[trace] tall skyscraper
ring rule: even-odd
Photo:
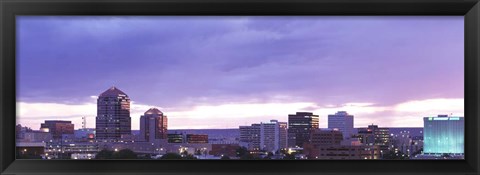
[[[270,152],[274,152],[278,150],[279,148],[279,130],[278,123],[274,122],[269,122],[265,123],[264,122],[260,123],[260,146],[262,150],[265,150]]]
[[[424,117],[424,154],[464,154],[464,117],[450,117],[446,115],[438,115],[438,117]]]
[[[161,111],[156,108],[151,108],[145,112],[140,118],[140,134],[142,138],[146,141],[152,141],[156,139],[167,139],[167,127],[168,125],[167,120],[167,116],[162,113]]]
[[[120,139],[122,135],[127,134],[131,134],[130,102],[130,98],[123,92],[115,87],[111,87],[111,88],[100,94],[97,100],[96,132],[96,140],[112,141],[116,141]]]
[[[284,149],[288,148],[288,123],[286,122],[278,122],[279,128],[279,135],[280,139],[279,141],[280,149]]]
[[[288,117],[288,126],[289,124],[288,133],[288,147],[303,147],[303,144],[310,141],[310,138],[311,132],[319,127],[319,116],[317,115],[313,115],[313,113],[305,112],[298,112],[295,114],[290,114]]]
[[[354,127],[354,117],[353,115],[349,115],[346,111],[338,111],[336,114],[332,115],[328,115],[328,128],[331,129],[338,129],[343,135],[343,139],[345,140],[351,138],[351,135],[355,133],[353,133]]]
[[[280,150],[286,148],[287,132],[286,127],[287,123],[285,122],[278,122],[278,120],[270,120],[270,122],[264,122],[260,123],[260,145],[262,149],[271,152],[275,152]]]

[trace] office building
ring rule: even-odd
[[[331,130],[323,130],[317,129],[313,131],[311,135],[311,139],[310,144],[317,145],[340,145],[343,139],[343,133],[340,131],[335,129]]]
[[[246,146],[248,150],[260,150],[260,124],[253,124],[250,126],[241,126],[239,127],[240,135],[240,144]]]
[[[140,118],[140,136],[142,140],[147,141],[152,141],[156,139],[168,139],[167,134],[167,116],[164,115],[161,111],[156,108],[151,108],[145,112]]]
[[[260,146],[261,150],[269,151],[270,152],[274,152],[278,150],[279,148],[279,130],[278,123],[274,122],[269,123],[271,122],[266,123],[262,122],[261,124],[260,122]]]
[[[51,140],[53,141],[52,133],[48,132],[34,131],[30,131],[32,132],[26,132],[23,139],[18,139],[19,141],[28,142],[47,142]]]
[[[168,139],[168,143],[184,143],[184,135],[180,133],[181,134],[174,133],[172,134],[167,134]]]
[[[367,145],[377,145],[383,151],[381,152],[386,152],[391,149],[390,144],[391,146],[390,138],[391,140],[391,134],[390,136],[389,128],[381,128],[377,126],[379,125],[372,125],[374,124],[370,125],[366,128],[358,128],[358,133],[354,137],[358,138],[362,144]]]
[[[335,114],[331,115],[328,115],[328,128],[331,129],[338,129],[343,135],[343,139],[345,140],[351,138],[351,135],[355,133],[353,133],[354,127],[354,117],[353,115],[349,115],[346,111],[340,111]]]
[[[464,154],[464,117],[450,117],[446,115],[439,115],[436,117],[424,117],[424,154]]]
[[[17,159],[25,158],[29,159],[34,158],[41,158],[43,154],[44,156],[45,150],[45,143],[39,142],[18,142],[17,141],[16,146]]]
[[[390,140],[391,144],[395,150],[405,154],[409,156],[416,155],[420,153],[422,148],[423,148],[423,136],[416,136],[409,131],[408,130],[404,130],[395,134],[391,133],[391,137],[392,136]]]
[[[270,122],[261,122],[260,125],[260,146],[261,150],[264,150],[270,152],[274,152],[287,148],[286,141],[287,143],[287,127],[286,129],[287,123],[285,122],[278,122],[278,120],[270,120]]]
[[[288,126],[287,122],[278,122],[279,130],[279,149],[284,149],[288,148]]]
[[[296,114],[292,114],[288,115],[288,147],[303,147],[303,144],[310,141],[310,136],[312,131],[316,129],[318,129],[319,123],[319,116],[317,115],[313,115],[313,113],[303,112],[297,112]]]
[[[341,132],[336,129],[332,130],[333,129],[316,129],[311,133],[311,137],[310,142],[306,143],[305,142],[303,146],[304,150],[304,154],[308,156],[310,158],[318,156],[318,155],[313,156],[315,155],[314,154],[319,152],[319,148],[322,146],[341,145],[343,138],[342,132]]]
[[[71,123],[71,121],[51,120],[46,120],[45,122],[41,124],[40,130],[46,132],[48,132],[52,134],[53,139],[61,139],[63,134],[74,134],[74,124]]]
[[[211,155],[218,156],[222,156],[237,157],[237,149],[238,149],[241,147],[237,144],[212,144],[212,148],[210,152],[208,153]]]
[[[121,135],[131,134],[130,102],[128,95],[123,92],[115,87],[112,87],[99,95],[97,102],[96,130],[96,139],[106,141],[116,141],[121,140]]]
[[[380,157],[380,151],[379,147],[374,145],[372,146],[368,146],[364,145],[360,146],[356,146],[334,145],[324,145],[326,146],[321,146],[318,153],[312,154],[308,157],[314,159],[351,159],[355,160],[364,159],[379,159]]]
[[[204,134],[187,134],[186,137],[187,143],[208,143],[208,135]]]
[[[250,126],[240,126],[240,142],[247,142],[250,150],[261,150],[271,152],[276,152],[282,149],[287,148],[287,122],[280,122],[277,120],[271,120],[268,122],[262,122],[259,124],[253,124]]]
[[[75,130],[74,133],[75,139],[78,141],[87,141],[91,142],[94,141],[95,137],[95,129],[93,128],[80,128],[82,129]]]

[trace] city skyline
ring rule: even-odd
[[[354,127],[363,127],[373,123],[383,127],[422,127],[423,117],[450,114],[463,117],[463,19],[459,17],[134,17],[26,17],[18,17],[18,66],[17,123],[37,130],[44,120],[72,120],[76,129],[81,127],[82,116],[87,116],[87,128],[94,128],[98,95],[113,85],[124,91],[132,99],[130,116],[133,130],[138,130],[140,115],[154,106],[167,115],[170,129],[231,128],[272,119],[287,121],[288,114],[299,112],[310,112],[319,116],[321,128],[326,128],[328,115],[343,110],[355,116]]]

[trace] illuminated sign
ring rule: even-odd
[[[437,118],[433,118],[433,120],[447,120],[450,118],[444,117],[435,117]]]

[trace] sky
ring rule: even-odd
[[[354,127],[365,127],[370,124],[376,124],[382,127],[423,127],[423,117],[445,114],[464,116],[464,24],[462,16],[247,16],[32,16],[17,16],[17,123],[38,130],[43,120],[71,120],[77,129],[81,127],[82,116],[87,116],[87,128],[95,128],[96,102],[99,94],[114,86],[125,92],[132,100],[131,109],[132,129],[139,129],[139,118],[148,108],[157,107],[168,117],[168,129],[237,128],[241,125],[264,122],[274,119],[288,122],[288,115],[297,112],[312,112],[320,116],[320,127],[327,127],[327,115],[340,111],[346,111],[354,116]]]

